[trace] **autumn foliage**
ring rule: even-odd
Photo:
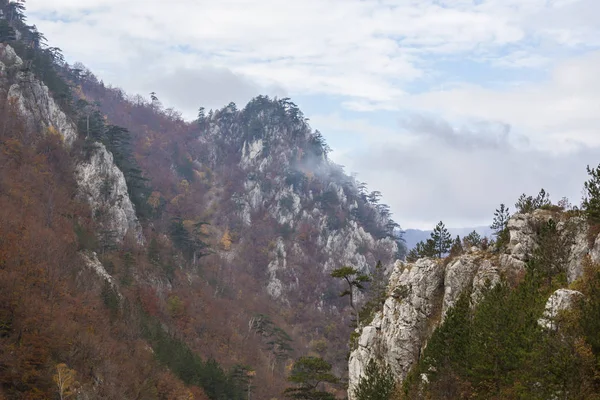
[[[168,399],[273,398],[283,394],[294,358],[313,351],[332,363],[335,374],[341,375],[345,369],[350,317],[341,310],[348,305],[337,297],[338,283],[322,271],[326,258],[317,248],[321,227],[304,222],[295,227],[277,222],[266,206],[253,211],[251,227],[241,221],[237,198],[249,176],[239,166],[242,143],[260,136],[264,116],[291,141],[293,168],[269,167],[260,178],[264,189],[283,181],[329,215],[326,229],[335,230],[355,219],[378,239],[389,238],[395,226],[385,205],[377,204],[377,191],[367,196],[364,186],[358,192],[341,168],[329,170],[328,180],[344,180],[347,193],[356,197],[357,207],[353,212],[343,207],[317,171],[308,168],[309,162],[324,158],[329,150],[319,132],[310,132],[298,108],[288,101],[256,97],[242,112],[233,104],[188,123],[175,110],[162,108],[154,92],[152,102],[105,85],[81,64],[68,65],[57,48],[46,47],[36,28],[27,25],[19,7],[11,23],[25,39],[10,43],[31,69],[30,79],[41,79],[78,130],[79,137],[71,147],[65,146],[57,129],[41,122],[27,123],[5,94],[13,76],[3,75],[0,90],[0,399],[68,398],[77,391],[92,399]],[[102,233],[100,219],[80,196],[75,178],[75,164],[87,160],[97,141],[105,145],[124,174],[129,194],[143,227],[143,244],[130,234],[121,241]],[[265,291],[269,263],[276,258],[279,237],[298,244],[305,256],[287,261],[295,268],[280,272],[283,283],[294,288],[288,301],[276,301]],[[217,116],[221,126],[238,130],[210,137],[210,118]],[[365,258],[374,265],[378,258],[390,262],[389,250],[375,248]],[[111,279],[100,276],[85,260],[97,258]],[[293,197],[276,200],[283,209],[294,207]],[[23,4],[0,0],[0,10]]]

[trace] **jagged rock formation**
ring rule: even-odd
[[[23,62],[11,46],[0,46],[0,74],[4,83],[3,88],[8,87],[7,94],[8,98],[16,102],[22,115],[25,117],[30,129],[35,130],[39,127],[43,130],[52,130],[60,134],[66,144],[70,145],[75,141],[77,134],[75,127],[56,103],[50,94],[48,88],[26,69]]]
[[[364,328],[358,342],[358,348],[352,352],[349,364],[349,372],[350,392],[364,371],[371,358],[384,359],[392,368],[395,375],[403,376],[419,353],[421,342],[425,332],[430,328],[430,321],[439,310],[439,304],[431,300],[441,295],[444,273],[444,266],[436,260],[423,259],[408,265],[398,262],[390,278],[389,290],[389,296],[386,300],[382,312],[378,313],[370,324]]]
[[[76,166],[76,177],[82,194],[88,201],[93,211],[99,219],[104,230],[111,233],[111,241],[121,241],[130,229],[138,241],[143,241],[141,230],[133,205],[129,197],[126,183],[122,172],[114,163],[112,154],[101,143],[94,143],[88,158]],[[46,85],[29,72],[21,59],[10,45],[0,45],[0,86],[8,100],[16,104],[20,113],[26,120],[29,128],[33,131],[39,130],[58,134],[67,146],[71,146],[77,137],[77,129],[52,98]]]
[[[444,317],[448,309],[454,305],[463,291],[469,289],[476,304],[484,285],[494,285],[503,277],[509,280],[516,279],[524,273],[525,265],[539,244],[539,228],[551,219],[557,220],[557,231],[561,239],[567,245],[568,253],[567,261],[564,267],[569,283],[582,276],[584,258],[589,254],[594,262],[598,262],[600,236],[591,247],[587,237],[587,226],[581,216],[570,217],[546,210],[537,210],[530,214],[515,214],[509,221],[510,241],[502,255],[476,249],[445,263],[441,260],[421,259],[412,264],[397,263],[389,281],[388,295],[382,311],[376,314],[372,322],[361,330],[357,348],[352,351],[349,361],[349,394],[352,399],[352,389],[356,386],[368,363],[373,358],[388,362],[398,380],[404,379],[412,366],[418,359],[431,333]],[[562,289],[554,293],[548,301],[545,313],[539,323],[547,327],[560,310],[567,309],[575,298],[582,295],[578,292]]]
[[[537,246],[536,239],[536,230],[542,224],[551,219],[558,219],[557,229],[570,246],[569,253],[569,259],[566,271],[569,284],[582,275],[582,261],[585,255],[590,254],[597,259],[600,254],[600,241],[591,248],[587,236],[588,226],[584,218],[579,216],[570,218],[561,217],[550,211],[539,209],[530,214],[516,214],[509,220],[508,227],[510,234],[510,240],[506,254],[501,255],[501,260],[504,265],[511,265],[515,268],[522,268]]]
[[[121,241],[130,230],[138,242],[143,242],[141,227],[136,216],[135,210],[128,194],[125,178],[122,172],[114,163],[112,154],[100,143],[94,143],[89,159],[77,165],[76,170],[76,175],[82,196],[86,198],[91,207],[94,214],[101,224],[103,231],[108,232],[109,239]]]
[[[551,295],[546,303],[543,315],[537,322],[546,329],[556,329],[554,322],[561,312],[571,309],[573,306],[575,301],[583,296],[582,292],[566,289],[558,289]]]
[[[205,133],[198,138],[202,146],[196,154],[191,153],[196,168],[207,168],[214,172],[223,170],[225,165],[232,170],[227,172],[227,177],[240,177],[230,198],[222,200],[232,202],[235,213],[227,217],[230,226],[235,226],[246,235],[256,235],[255,228],[267,218],[279,229],[269,252],[267,291],[275,299],[289,303],[289,293],[297,291],[302,276],[301,267],[312,263],[322,276],[342,265],[349,265],[368,272],[380,260],[390,269],[396,258],[401,243],[393,236],[388,213],[366,199],[366,193],[361,193],[355,180],[345,174],[341,168],[330,161],[320,134],[312,131],[296,106],[286,100],[272,100],[263,96],[252,100],[242,111],[230,105],[212,114],[203,121]],[[318,302],[326,288],[319,284],[314,290]],[[221,182],[218,186],[227,186],[228,182]]]

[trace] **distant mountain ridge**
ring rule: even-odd
[[[427,240],[430,236],[432,230],[407,229],[404,232],[403,238],[405,239],[406,247],[409,250],[415,247],[418,242]],[[480,227],[456,228],[448,228],[448,230],[451,234],[453,238],[458,235],[462,238],[470,233],[474,230],[482,236],[491,236],[493,232],[491,228],[487,226],[478,226]]]

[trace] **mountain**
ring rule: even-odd
[[[409,250],[415,247],[416,244],[421,241],[425,241],[430,238],[430,234],[434,231],[430,230],[406,229],[404,231],[403,238],[405,241],[406,248]],[[461,238],[466,236],[473,231],[475,231],[483,237],[492,237],[493,230],[487,226],[478,226],[480,227],[466,228],[447,228],[449,232],[454,239],[458,234]]]
[[[149,101],[106,85],[82,64],[68,65],[58,49],[46,45],[42,34],[26,24],[22,3],[0,1],[0,112],[2,116],[0,174],[0,398],[48,398],[76,394],[78,398],[206,399],[277,398],[287,386],[287,375],[295,359],[305,354],[322,357],[332,364],[335,374],[345,376],[353,305],[339,295],[346,287],[329,273],[346,265],[372,275],[379,260],[387,271],[406,251],[388,207],[380,202],[378,192],[368,190],[327,158],[329,149],[320,132],[313,130],[292,100],[258,96],[242,108],[232,103],[218,110],[200,111],[197,121],[185,122],[175,110],[164,108],[154,93]],[[69,377],[70,385],[56,386],[60,377]]]
[[[502,398],[597,398],[600,372],[600,167],[590,170],[583,209],[551,204],[544,190],[536,197],[520,196],[515,215],[499,218],[500,233],[493,245],[486,241],[463,248],[458,242],[446,257],[405,262],[406,246],[379,192],[369,190],[328,159],[329,147],[291,100],[258,96],[239,109],[233,102],[216,111],[200,108],[196,121],[184,121],[176,110],[163,107],[155,92],[149,100],[106,84],[81,64],[69,65],[58,49],[47,45],[42,34],[26,23],[23,2],[0,1],[0,399],[278,399],[290,392],[306,398]]]

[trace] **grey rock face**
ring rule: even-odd
[[[589,253],[593,259],[600,260],[600,242],[598,242],[598,250],[595,254],[596,245],[590,250],[587,235],[588,225],[583,217],[574,217],[566,219],[549,211],[539,209],[530,214],[516,214],[512,216],[508,224],[510,239],[506,254],[501,256],[501,264],[507,268],[524,268],[526,262],[538,245],[536,241],[537,237],[535,227],[548,222],[551,218],[557,220],[557,230],[569,247],[568,261],[565,266],[568,282],[573,282],[583,274],[583,261]]]
[[[546,303],[543,316],[538,320],[538,324],[544,328],[554,330],[556,329],[555,320],[559,316],[560,312],[568,310],[572,308],[577,300],[583,296],[582,292],[565,289],[558,289],[550,296]]]
[[[88,162],[80,164],[76,167],[76,176],[82,195],[87,199],[94,213],[104,230],[114,232],[114,238],[118,241],[122,240],[130,230],[139,242],[143,242],[141,227],[135,213],[134,207],[128,195],[126,182],[122,171],[114,165],[112,153],[108,152],[103,144],[96,143]]]
[[[434,301],[441,298],[444,275],[443,265],[439,261],[428,259],[420,259],[416,263],[406,265],[401,263],[397,264],[390,278],[389,292],[390,296],[386,299],[383,310],[377,314],[372,322],[362,330],[358,343],[358,348],[351,353],[349,364],[349,392],[351,396],[352,389],[356,386],[370,359],[375,357],[383,360],[390,365],[394,373],[399,379],[403,379],[417,358],[426,335],[429,320],[439,308],[440,301]]]
[[[102,279],[111,285],[111,287],[116,288],[116,284],[114,279],[106,270],[100,261],[99,261],[95,252],[87,253],[89,252],[83,252],[79,253],[85,265],[92,270]]]
[[[569,283],[571,283],[583,275],[583,261],[588,254],[591,254],[593,260],[595,245],[591,250],[589,246],[587,232],[588,226],[583,218],[576,218],[570,221],[570,227],[572,230],[572,246],[571,244],[569,259],[567,267],[567,278]]]
[[[312,226],[317,233],[315,253],[323,255],[322,271],[326,274],[342,265],[352,266],[362,271],[367,271],[374,267],[379,258],[375,254],[383,255],[392,260],[397,250],[397,244],[390,238],[376,238],[354,220],[348,220],[344,226],[333,229],[329,225],[330,217],[319,202],[315,202],[312,193],[300,193],[290,184],[285,181],[281,169],[289,166],[294,157],[294,148],[289,146],[287,132],[266,124],[268,139],[257,139],[241,142],[241,154],[238,166],[249,176],[243,186],[244,190],[235,194],[235,201],[239,207],[238,215],[247,226],[252,226],[254,216],[264,210],[280,225],[295,229],[304,226]],[[276,251],[267,267],[269,278],[266,289],[273,298],[287,303],[287,293],[297,285],[290,277],[297,276],[295,261],[304,259],[298,246],[293,252],[294,243],[278,238]],[[340,207],[350,210],[357,205],[350,204],[342,186],[332,178],[327,177],[328,160],[322,158],[319,162],[320,172],[311,170],[312,166],[303,172],[307,179],[321,179],[325,191],[332,193]],[[211,136],[218,135],[219,127],[215,125],[209,131],[208,140]],[[384,266],[390,271],[392,261]],[[286,274],[289,279],[281,279]],[[271,172],[277,169],[277,175]],[[383,225],[386,221],[378,221]]]
[[[478,262],[476,261],[476,257],[470,255],[466,255],[456,259],[447,266],[445,270],[444,283],[444,293],[442,315],[444,316],[449,308],[453,307],[463,291],[468,287],[472,285],[474,275],[479,268]]]
[[[59,134],[63,139],[65,143],[69,146],[73,143],[77,136],[76,128],[56,103],[50,94],[47,86],[37,79],[32,73],[23,71],[23,62],[9,45],[0,46],[0,69],[2,75],[6,75],[10,72],[14,77],[7,92],[8,98],[14,101],[17,105],[21,113],[25,118],[30,129],[35,129],[40,128],[53,131]]]
[[[515,214],[509,222],[510,241],[504,254],[492,254],[476,248],[452,260],[444,267],[441,261],[422,259],[413,264],[397,263],[390,277],[388,296],[382,311],[377,313],[373,321],[362,329],[357,348],[351,354],[349,362],[349,389],[356,387],[370,360],[374,358],[389,364],[398,380],[404,379],[410,368],[417,360],[430,334],[465,290],[470,290],[472,302],[476,306],[486,285],[495,286],[503,276],[510,280],[517,279],[525,273],[525,266],[538,245],[537,227],[553,218],[557,218],[557,229],[568,249],[568,260],[564,268],[567,273],[568,281],[572,282],[582,276],[584,259],[589,254],[593,262],[600,262],[600,237],[596,239],[594,246],[590,248],[587,237],[587,225],[581,217],[567,218],[545,210],[537,210],[530,214]],[[553,321],[560,311],[571,307],[576,298],[581,296],[580,292],[560,288],[549,298],[544,315],[539,320],[540,325],[550,329]],[[353,399],[351,389],[348,398]]]

